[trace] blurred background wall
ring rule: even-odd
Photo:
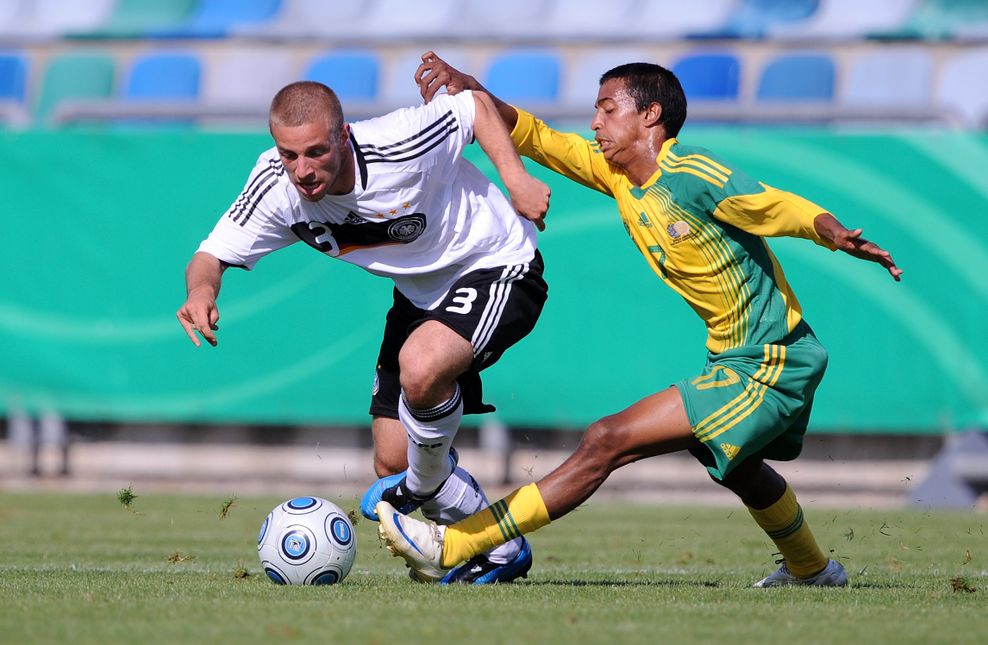
[[[913,459],[903,490],[931,472],[959,433],[988,427],[988,179],[988,2],[969,0],[696,0],[686,3],[663,0],[513,0],[320,2],[313,0],[0,0],[0,204],[0,415],[5,473],[152,475],[181,479],[201,459],[204,479],[234,461],[234,449],[264,448],[228,471],[230,479],[273,478],[303,471],[318,482],[331,455],[345,455],[352,480],[370,479],[368,406],[377,347],[390,297],[390,284],[299,246],[265,259],[251,274],[228,271],[221,300],[220,347],[193,349],[173,316],[184,299],[183,269],[192,252],[240,190],[257,155],[272,144],[265,130],[266,107],[276,89],[296,79],[321,80],[338,91],[351,121],[420,101],[412,77],[422,52],[431,48],[503,97],[565,128],[587,133],[600,73],[636,59],[664,64],[679,74],[691,104],[681,141],[710,148],[763,181],[808,196],[891,251],[907,273],[899,285],[881,271],[794,239],[771,241],[813,327],[831,352],[830,368],[815,404],[810,459]],[[676,295],[663,287],[628,241],[609,199],[533,167],[554,191],[548,230],[540,237],[551,297],[536,331],[485,375],[486,395],[499,412],[471,421],[463,437],[504,481],[521,477],[511,455],[523,449],[573,448],[583,426],[700,369],[705,358],[703,325]],[[292,447],[318,457],[303,467],[277,451]],[[472,149],[467,157],[494,176],[482,152]]]

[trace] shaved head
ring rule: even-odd
[[[269,126],[295,127],[320,121],[328,123],[332,132],[343,127],[344,119],[341,104],[335,93],[324,84],[311,81],[299,81],[286,86],[277,93],[272,101],[269,114]]]

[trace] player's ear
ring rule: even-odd
[[[651,127],[656,125],[660,122],[662,115],[662,107],[660,103],[656,102],[652,102],[642,113],[643,124],[647,127]]]
[[[340,131],[341,142],[344,143],[349,139],[349,123],[344,123]]]

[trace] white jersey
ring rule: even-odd
[[[274,147],[261,154],[243,191],[198,249],[228,264],[251,269],[262,256],[301,240],[324,254],[363,267],[371,273],[391,278],[400,292],[421,309],[435,307],[458,278],[473,270],[528,262],[535,256],[536,240],[535,225],[517,214],[506,197],[484,174],[462,156],[463,148],[473,140],[475,105],[471,92],[465,91],[453,97],[442,93],[426,106],[401,109],[378,118],[351,124],[351,140],[357,177],[353,191],[345,195],[327,195],[317,202],[304,201],[292,184]]]

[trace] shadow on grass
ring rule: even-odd
[[[601,580],[597,581],[579,580],[543,580],[526,581],[525,586],[548,586],[571,587],[636,587],[640,586],[647,587],[651,586],[658,587],[704,587],[713,588],[720,587],[721,583],[717,581],[687,580],[641,580],[637,581],[627,580]]]

